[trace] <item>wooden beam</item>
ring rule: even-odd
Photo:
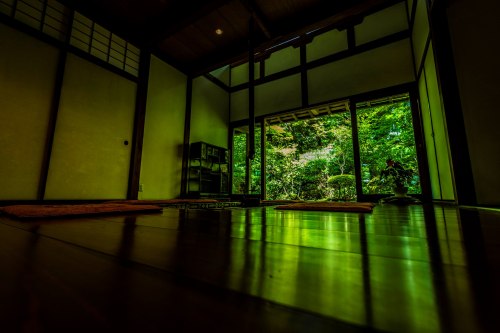
[[[273,39],[272,29],[270,24],[265,16],[262,12],[257,3],[253,0],[239,0],[244,6],[247,11],[251,14],[257,24],[264,34],[268,39]]]
[[[308,10],[302,11],[293,16],[288,16],[281,20],[274,23],[275,28],[274,35],[281,36],[279,42],[283,42],[294,36],[304,35],[312,31],[335,28],[344,29],[348,27],[361,22],[363,17],[391,6],[405,0],[353,0],[349,2],[329,1],[321,5],[315,6]]]
[[[40,200],[44,200],[48,177],[49,169],[53,146],[60,102],[67,58],[67,50],[60,50],[58,64],[56,74],[56,79],[53,96],[52,97],[51,109],[48,126],[47,136],[45,145],[44,156],[42,164],[37,199]]]
[[[354,49],[356,47],[356,43],[355,30],[353,26],[347,28],[347,32],[348,48],[350,50]]]
[[[249,74],[248,76],[249,80],[249,87],[248,91],[249,99],[249,127],[248,154],[248,159],[253,160],[255,157],[255,95],[254,93],[255,89],[254,84],[255,78],[254,80],[255,75],[254,71],[255,67],[254,56],[254,43],[253,39],[254,33],[254,20],[252,16],[249,21],[249,40],[248,44]]]
[[[387,7],[393,5],[403,0],[368,0],[359,2],[351,7],[342,5],[347,8],[342,9],[339,5],[332,5],[322,6],[309,12],[301,13],[300,17],[294,17],[275,25],[281,27],[280,31],[275,32],[276,37],[270,40],[265,38],[255,38],[254,43],[254,54],[265,54],[267,49],[271,48],[275,51],[293,44],[297,42],[296,39],[304,35],[313,36],[308,32],[314,31],[317,33],[322,32],[326,29],[344,28],[353,22],[359,22],[360,18]],[[200,75],[222,66],[240,61],[244,62],[248,60],[248,55],[246,41],[238,40],[232,44],[209,55],[199,62],[191,64],[191,75]],[[279,44],[279,48],[274,48]]]
[[[410,34],[408,30],[405,30],[361,45],[351,50],[341,51],[325,57],[309,62],[303,66],[302,64],[298,66],[262,77],[255,81],[255,85],[259,85],[293,75],[301,72],[305,66],[305,71],[315,68],[334,62],[365,52],[409,38]],[[243,83],[233,87],[231,87],[231,92],[234,92],[248,88],[248,83]]]
[[[439,1],[433,6],[429,17],[432,37],[440,87],[443,101],[451,155],[451,160],[453,167],[454,178],[458,204],[463,205],[477,205],[477,198],[467,136],[455,64],[450,32],[448,24],[446,3]]]
[[[181,197],[187,197],[189,188],[188,187],[189,166],[190,146],[190,135],[191,121],[192,103],[193,81],[193,77],[188,77],[187,81],[186,92],[186,103],[184,125],[183,153],[182,158],[181,190]]]
[[[418,85],[415,83],[410,91],[410,98],[411,104],[414,135],[417,155],[417,159],[420,181],[422,192],[422,201],[425,203],[431,202],[432,198],[432,193],[427,152],[424,130],[423,128],[422,111],[418,105]]]
[[[147,96],[149,77],[151,59],[151,55],[147,50],[142,50],[140,58],[139,69],[139,77],[137,85],[136,106],[133,135],[132,144],[132,149],[130,165],[129,179],[127,199],[138,199],[138,194],[140,187],[140,173],[142,158],[142,154],[145,120],[146,112]]]
[[[143,36],[144,44],[150,47],[155,45],[168,37],[192,24],[209,13],[217,9],[230,2],[232,0],[213,0],[209,1],[205,0],[193,0],[191,1],[176,1],[173,5],[169,7],[156,19],[147,24],[144,28],[148,36]]]
[[[350,108],[351,123],[352,139],[354,160],[355,178],[356,184],[355,182],[357,197],[357,201],[365,201],[366,199],[363,193],[362,181],[362,177],[360,157],[360,145],[358,135],[358,131],[357,114],[356,105],[355,101],[352,101],[351,110]]]
[[[304,107],[308,105],[309,105],[309,96],[307,68],[306,66],[307,62],[306,46],[302,45],[301,47],[300,45],[300,59],[301,87],[301,96],[302,106]]]
[[[38,188],[37,200],[44,200],[48,177],[50,163],[55,135],[56,126],[61,98],[68,52],[66,47],[69,45],[71,33],[71,26],[70,26],[64,43],[65,47],[59,50],[59,58],[56,73],[55,84],[51,104],[51,110],[49,120],[46,140],[44,148],[44,152]],[[69,17],[69,22],[72,22],[75,11],[71,11]]]
[[[204,75],[205,79],[206,78],[216,85],[224,90],[228,93],[232,92],[231,91],[229,86],[228,86],[220,80],[212,75],[212,74],[209,73]]]

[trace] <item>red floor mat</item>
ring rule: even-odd
[[[153,205],[141,205],[111,204],[107,203],[105,204],[86,204],[64,205],[16,205],[0,207],[0,212],[18,218],[37,218],[52,217],[75,216],[82,216],[99,214],[120,213],[141,212],[162,211],[161,207]]]

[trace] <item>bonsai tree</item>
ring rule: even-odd
[[[408,190],[407,186],[409,181],[413,178],[413,170],[409,169],[405,169],[402,164],[398,162],[391,159],[386,160],[386,168],[381,171],[380,178],[381,182],[392,186],[396,196],[405,196]]]

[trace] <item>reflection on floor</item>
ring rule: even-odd
[[[96,217],[22,222],[2,216],[0,220],[0,329],[4,332],[18,331],[33,332],[43,331],[92,332],[103,330],[137,332],[175,331],[264,332],[356,332],[376,330],[394,332],[495,332],[499,330],[500,290],[500,212],[448,206],[402,206],[378,205],[372,214],[319,212],[281,211],[266,207],[209,210],[165,208],[161,214]]]

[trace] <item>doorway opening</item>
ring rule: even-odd
[[[265,153],[266,163],[266,197],[271,200],[337,200],[352,201],[356,200],[356,193],[352,138],[351,116],[347,111],[312,118],[268,125],[266,131],[266,149]]]
[[[356,103],[357,131],[362,181],[362,195],[392,194],[393,188],[381,178],[381,172],[385,169],[388,160],[396,161],[407,170],[411,171],[411,179],[407,182],[409,194],[422,194],[421,188],[412,116],[412,112],[409,94],[403,94],[380,99]]]
[[[247,194],[257,195],[261,194],[261,130],[260,126],[255,126],[255,158],[251,160],[247,158],[248,154],[248,146],[249,128],[246,124],[245,126],[240,126],[233,129],[232,149],[233,153],[232,172],[232,194],[238,194],[249,195]]]
[[[314,108],[265,117],[255,128],[255,144],[256,156],[254,160],[247,159],[248,143],[248,126],[235,127],[233,133],[232,194],[261,194],[262,199],[275,200],[316,200],[355,201],[362,197],[363,200],[392,194],[392,189],[381,178],[381,172],[385,169],[387,160],[395,160],[414,172],[409,184],[409,194],[418,195],[422,194],[419,172],[411,105],[409,93],[404,93],[374,100],[356,102],[355,107],[351,110],[349,101],[338,102]]]

